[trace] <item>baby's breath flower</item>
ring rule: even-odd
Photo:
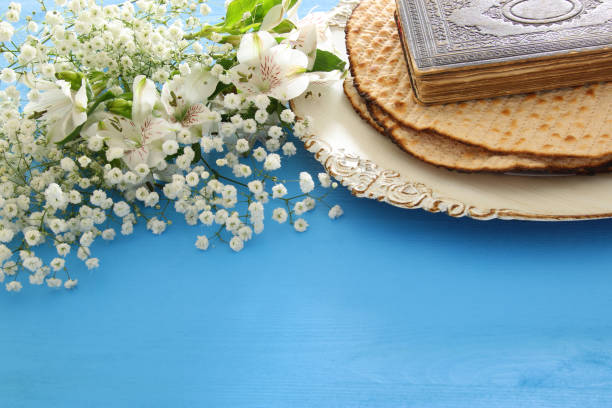
[[[308,130],[308,127],[304,121],[299,121],[295,123],[294,128],[294,134],[298,137],[302,137],[306,135]]]
[[[109,241],[114,239],[116,235],[116,233],[114,229],[110,228],[105,230],[102,232],[102,238]]]
[[[162,148],[164,154],[169,155],[173,155],[177,153],[179,148],[179,146],[177,142],[173,140],[168,140],[163,143]]]
[[[22,289],[22,285],[20,282],[16,281],[7,282],[5,286],[7,291],[11,292],[18,292]]]
[[[251,167],[245,164],[240,164],[236,166],[234,166],[234,173],[237,177],[241,177],[245,178],[251,176],[252,172]]]
[[[199,215],[199,219],[202,224],[209,226],[211,226],[215,220],[215,216],[212,212],[207,210],[208,211],[204,211]]]
[[[264,169],[269,171],[273,171],[278,169],[281,168],[281,159],[279,155],[275,153],[272,153],[266,157],[264,164]]]
[[[295,115],[290,109],[286,109],[282,111],[280,115],[280,119],[284,122],[291,124],[294,120],[295,119]]]
[[[48,287],[53,288],[59,288],[62,284],[62,283],[61,279],[52,277],[47,279],[46,280]]]
[[[60,164],[62,169],[67,172],[70,172],[75,170],[76,166],[74,162],[71,158],[67,157],[66,157],[62,159],[61,158]]]
[[[245,133],[250,134],[257,132],[257,122],[253,119],[246,119],[242,124],[243,129]]]
[[[72,289],[77,286],[78,282],[78,280],[76,279],[69,279],[64,282],[64,287],[67,289]]]
[[[245,139],[241,138],[237,140],[236,145],[236,150],[240,153],[246,153],[250,148],[249,142]]]
[[[307,229],[309,225],[303,218],[300,218],[296,220],[294,224],[294,229],[299,232],[305,232]]]
[[[226,109],[235,110],[239,108],[241,103],[241,99],[239,95],[235,94],[231,93],[233,94],[228,94],[224,96],[224,106]]]
[[[273,212],[272,219],[277,222],[282,224],[282,223],[286,222],[287,218],[288,218],[287,211],[283,208],[275,208]]]
[[[201,4],[200,5],[200,13],[204,16],[208,15],[211,11],[211,9],[209,5],[205,3]]]
[[[97,258],[90,258],[85,261],[86,267],[90,270],[94,269],[99,267],[99,259]]]
[[[0,42],[10,42],[14,34],[14,28],[10,23],[3,21],[1,22],[0,23]]]
[[[236,131],[236,127],[233,123],[229,122],[226,122],[221,124],[220,131],[221,135],[225,136],[226,137],[233,136]]]
[[[292,156],[296,154],[297,152],[297,150],[295,146],[292,142],[286,142],[282,147],[283,154],[287,156]]]
[[[211,34],[211,41],[217,43],[221,42],[223,38],[221,34],[215,32]]]
[[[70,251],[70,245],[69,245],[65,243],[61,243],[57,245],[56,248],[58,255],[63,256],[65,257]]]
[[[299,176],[299,182],[301,191],[306,194],[311,192],[314,188],[315,187],[314,182],[311,175],[309,173],[305,172],[301,172]]]
[[[328,214],[329,218],[334,219],[336,219],[343,215],[343,211],[341,207],[339,205],[335,205],[330,209]]]
[[[261,162],[265,160],[267,156],[267,152],[262,147],[258,147],[252,152],[252,156],[259,162]]]
[[[297,215],[301,215],[307,211],[307,208],[304,202],[303,201],[300,201],[296,202],[293,208],[293,212]]]
[[[281,183],[279,183],[272,187],[273,197],[274,199],[283,197],[287,194],[287,190],[285,186]]]
[[[286,198],[288,188],[270,173],[281,168],[280,148],[286,157],[296,154],[296,146],[286,138],[292,133],[299,137],[309,132],[310,117],[296,122],[295,114],[281,105],[304,91],[311,77],[300,71],[309,62],[306,54],[285,44],[295,33],[250,32],[243,35],[239,46],[232,41],[234,31],[200,22],[195,13],[206,15],[212,11],[205,0],[139,0],[103,6],[92,0],[55,0],[55,8],[46,6],[39,21],[36,13],[26,18],[21,27],[13,26],[21,17],[21,5],[10,3],[0,22],[0,42],[5,63],[0,69],[0,157],[0,280],[8,291],[20,291],[22,282],[72,290],[79,282],[68,275],[68,257],[72,249],[88,270],[100,266],[91,249],[96,239],[114,240],[117,234],[130,235],[141,221],[152,234],[162,234],[170,224],[168,210],[182,214],[187,224],[216,229],[214,235],[199,235],[194,246],[205,251],[217,238],[239,252],[251,238],[263,232],[267,204],[271,198],[282,199],[287,208],[274,208],[272,219],[283,224],[290,218],[297,232],[307,230],[306,220],[293,218],[313,209],[318,201],[309,195],[315,187],[310,174],[301,172],[299,186],[306,196],[300,201]],[[57,253],[47,264],[33,250],[43,244],[54,246]],[[236,33],[255,21],[248,10],[235,25]],[[336,186],[324,172],[318,175],[322,187]],[[17,83],[28,88],[25,112]],[[328,214],[333,219],[343,211],[336,205]],[[14,38],[17,30],[25,34],[21,43]],[[204,39],[197,38],[198,33],[208,33]],[[266,179],[274,185],[266,190]]]
[[[195,172],[190,172],[190,173],[186,175],[185,180],[188,186],[189,185],[191,187],[195,187],[199,182],[199,177],[197,173]]]
[[[269,116],[267,112],[263,109],[260,109],[256,111],[255,115],[255,119],[258,123],[262,124],[266,122],[267,121]]]
[[[89,157],[85,156],[81,156],[78,160],[79,164],[82,168],[86,168],[91,162],[91,160]]]
[[[221,209],[215,213],[215,218],[214,216],[215,223],[220,225],[224,225],[227,220],[228,216],[229,215],[227,211],[223,209]]]
[[[270,139],[266,141],[266,149],[273,152],[277,151],[280,147],[280,144],[278,140],[276,139]]]
[[[229,246],[230,244],[230,248],[236,252],[237,252],[241,251],[244,247],[244,241],[238,236],[234,236],[230,241]]]
[[[318,173],[318,179],[322,187],[327,188],[329,188],[331,185],[331,180],[330,176],[326,173]]]
[[[4,68],[0,73],[0,81],[7,83],[12,83],[16,81],[17,80],[17,76],[14,70],[13,70],[9,68]]]
[[[263,192],[263,185],[261,181],[259,180],[254,180],[248,183],[248,187],[251,192],[255,194]]]
[[[268,136],[271,136],[269,137],[277,139],[280,138],[283,134],[283,129],[278,126],[271,126],[268,131]]]
[[[62,258],[54,258],[50,263],[51,268],[55,271],[59,271],[60,270],[64,267],[65,263],[65,260]]]
[[[209,241],[207,237],[203,235],[199,236],[197,236],[197,239],[195,243],[196,248],[197,248],[204,251],[208,249],[209,245]]]

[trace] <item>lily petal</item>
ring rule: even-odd
[[[137,122],[143,122],[152,112],[159,99],[159,96],[155,84],[144,76],[141,75],[134,78],[133,91],[132,119]]]
[[[314,24],[309,24],[305,26],[300,28],[298,37],[295,42],[296,48],[304,53],[308,58],[308,69],[312,69],[316,58],[317,44],[317,26]]]
[[[298,20],[298,16],[297,13],[300,3],[301,5],[302,0],[298,0],[294,5],[292,8],[288,9],[287,14],[288,19],[294,22]],[[289,1],[287,1],[287,5],[285,7],[287,8],[289,4]]]
[[[284,13],[285,13],[285,8],[283,4],[279,4],[272,7],[268,12],[264,18],[260,30],[267,31],[271,30],[277,26],[282,22]]]
[[[185,85],[181,93],[185,99],[186,103],[189,105],[197,104],[207,100],[210,95],[214,92],[218,84],[219,80],[211,74],[209,70],[202,66],[197,67],[193,67],[191,72],[185,79]]]
[[[306,75],[300,75],[289,80],[285,81],[280,85],[272,89],[270,93],[273,97],[281,101],[287,101],[295,98],[299,96],[305,92],[308,87],[310,82],[310,78]]]
[[[271,34],[265,31],[260,31],[258,32],[245,34],[242,38],[237,53],[237,58],[240,63],[251,64],[257,63],[261,56],[271,48],[277,44],[277,42]]]

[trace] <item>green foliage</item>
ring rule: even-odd
[[[85,75],[79,72],[67,71],[63,71],[55,74],[55,75],[58,80],[62,80],[70,83],[72,91],[77,91],[81,88],[82,84],[82,80]]]
[[[241,28],[241,24],[243,21],[243,15],[247,12],[251,14],[251,19],[247,20],[248,25],[255,25],[260,24],[267,13],[273,6],[281,3],[281,0],[234,0],[228,5],[224,25],[224,29],[233,34],[232,30]]]
[[[272,30],[274,32],[280,34],[288,33],[297,27],[289,20],[285,18],[281,23]]]
[[[120,98],[116,98],[107,104],[107,108],[109,112],[126,117],[127,118],[131,118],[132,108],[132,101]]]
[[[335,70],[344,70],[346,63],[337,56],[330,52],[317,49],[314,65],[311,71],[325,72],[329,72]]]
[[[107,88],[108,80],[109,80],[108,75],[103,72],[97,71],[93,71],[89,73],[88,72],[87,77],[88,81],[92,89],[94,96],[98,96],[101,92]]]

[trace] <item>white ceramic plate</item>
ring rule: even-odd
[[[299,116],[310,116],[314,119],[313,134],[302,138],[306,146],[336,179],[349,189],[356,196],[374,199],[407,209],[421,208],[433,212],[443,211],[454,217],[468,216],[476,219],[579,220],[612,217],[612,174],[603,174],[592,176],[531,176],[457,173],[426,164],[404,152],[384,136],[374,130],[356,114],[343,92],[341,82],[331,86],[311,85],[312,95],[295,100],[292,105]],[[344,30],[334,28],[334,39],[338,48],[344,50]],[[341,17],[346,18],[346,10]]]

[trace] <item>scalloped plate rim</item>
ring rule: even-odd
[[[433,189],[425,184],[412,180],[406,175],[397,170],[388,168],[354,153],[348,153],[342,148],[334,148],[322,138],[314,134],[299,137],[309,152],[325,167],[326,171],[350,191],[354,196],[374,199],[403,209],[423,209],[430,212],[444,212],[453,217],[468,217],[479,220],[501,219],[506,220],[550,221],[574,221],[612,218],[612,209],[586,214],[579,211],[573,214],[543,214],[539,212],[505,208],[488,208],[476,205],[469,205],[457,199],[436,194]],[[341,0],[339,4],[330,14],[331,25],[342,29],[352,9],[360,0]],[[300,112],[293,100],[290,107],[300,116]],[[355,120],[362,121],[355,112]]]

